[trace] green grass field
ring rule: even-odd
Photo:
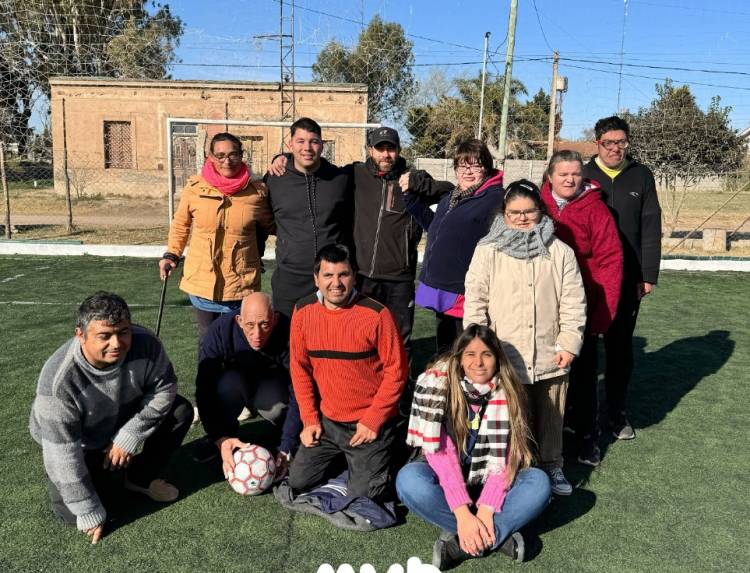
[[[664,273],[659,287],[644,304],[636,333],[637,361],[630,402],[637,439],[626,443],[603,443],[605,459],[594,472],[572,463],[565,470],[578,487],[570,498],[557,499],[527,531],[530,561],[518,567],[501,555],[466,562],[458,572],[505,570],[583,572],[747,571],[750,564],[750,501],[750,456],[746,383],[750,369],[748,311],[750,283],[745,275],[729,273]],[[108,530],[108,535],[96,546],[90,546],[82,533],[58,524],[49,510],[40,450],[28,435],[27,420],[38,374],[45,360],[73,331],[76,306],[87,294],[99,289],[118,291],[132,306],[135,322],[154,328],[160,289],[154,261],[84,257],[0,257],[0,421],[0,571],[287,571],[316,572],[321,563],[373,564],[380,573],[414,555],[428,562],[437,530],[411,515],[402,526],[368,534],[340,531],[320,518],[285,512],[270,495],[247,499],[234,494],[222,480],[218,466],[194,464],[190,455],[202,429],[193,427],[167,475],[182,491],[180,500],[164,507],[134,496],[128,500],[129,512]],[[178,374],[181,394],[192,398],[196,351],[196,331],[189,305],[173,280],[169,288],[161,336]],[[433,349],[431,314],[418,310],[415,330],[417,363],[421,365]],[[243,426],[244,437],[255,438],[268,429],[258,421]]]

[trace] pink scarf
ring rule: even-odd
[[[216,189],[225,196],[230,196],[245,188],[250,178],[250,171],[245,163],[242,163],[239,171],[232,177],[226,177],[218,173],[210,159],[206,159],[201,174],[207,183]]]

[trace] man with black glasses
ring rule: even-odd
[[[654,177],[650,169],[627,154],[630,130],[627,122],[616,116],[601,119],[594,125],[598,154],[584,167],[583,176],[601,183],[601,195],[616,220],[623,247],[624,263],[621,296],[615,320],[604,338],[606,354],[606,389],[610,428],[617,439],[627,440],[635,438],[635,433],[626,413],[626,395],[633,368],[632,339],[641,299],[650,293],[657,282],[661,255],[661,211],[656,190]]]

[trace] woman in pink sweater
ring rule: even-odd
[[[407,444],[421,448],[422,456],[404,467],[397,476],[396,487],[400,500],[413,512],[443,530],[433,548],[433,565],[443,570],[471,557],[482,556],[496,549],[518,561],[524,559],[524,540],[518,530],[541,513],[550,500],[550,482],[544,471],[531,467],[530,431],[526,419],[526,395],[495,334],[488,327],[472,324],[458,338],[450,351],[437,359],[417,381],[409,424]]]

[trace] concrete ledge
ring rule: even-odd
[[[107,257],[130,257],[159,259],[163,253],[166,247],[150,245],[93,245],[50,243],[40,242],[36,243],[9,241],[0,241],[0,255],[73,256],[89,255]],[[660,268],[670,270],[709,271],[727,271],[750,272],[750,258],[705,256],[682,256],[678,258],[662,258]],[[272,247],[265,250],[264,259],[269,260],[275,260],[275,251]],[[418,259],[421,263],[424,255],[420,251]]]

